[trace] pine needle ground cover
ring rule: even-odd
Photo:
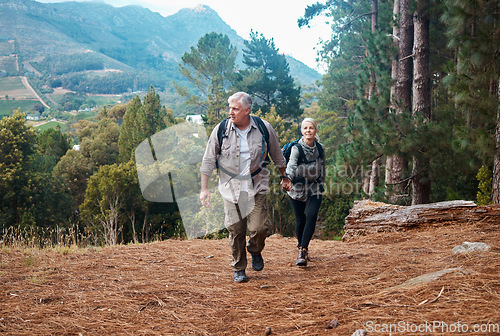
[[[234,283],[229,265],[230,254],[227,240],[171,240],[146,244],[82,249],[73,248],[34,250],[3,247],[1,251],[0,272],[0,334],[5,335],[263,335],[350,335],[357,329],[366,329],[369,335],[448,335],[456,333],[475,335],[497,335],[500,321],[500,230],[494,225],[477,222],[459,226],[453,224],[414,231],[383,233],[360,237],[348,242],[313,240],[310,246],[311,262],[304,268],[295,267],[296,249],[294,239],[270,236],[263,254],[266,264],[262,273],[247,269],[248,283]],[[485,242],[492,247],[488,252],[466,255],[452,255],[451,250],[465,241]],[[429,273],[439,275],[422,280],[418,277]],[[473,332],[475,326],[483,330]]]

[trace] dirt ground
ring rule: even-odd
[[[313,240],[310,246],[311,262],[303,269],[294,265],[296,254],[295,239],[270,236],[263,254],[266,263],[263,271],[257,272],[247,268],[249,283],[233,283],[228,240],[171,240],[147,244],[99,248],[34,250],[7,248],[1,249],[0,278],[0,334],[5,335],[333,335],[351,335],[358,329],[366,329],[368,335],[497,335],[500,322],[500,228],[474,223],[464,226],[448,225],[416,231],[381,233],[358,238],[349,242]],[[492,247],[492,251],[464,256],[452,256],[451,249],[465,241],[486,242]],[[458,268],[429,282],[404,284],[409,280],[427,273]]]

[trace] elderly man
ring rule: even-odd
[[[228,98],[229,108],[229,118],[218,124],[214,129],[209,139],[201,166],[201,186],[200,199],[202,204],[208,208],[210,201],[210,195],[208,187],[208,181],[216,165],[219,170],[219,190],[224,200],[225,220],[225,225],[229,232],[229,242],[232,254],[231,266],[234,272],[234,282],[247,282],[248,278],[245,272],[247,264],[247,249],[252,257],[252,268],[256,271],[261,271],[265,265],[261,253],[264,247],[269,227],[269,220],[267,214],[266,199],[269,188],[269,172],[266,167],[266,161],[268,153],[281,174],[281,183],[283,190],[288,191],[292,185],[285,173],[286,163],[281,151],[277,136],[271,125],[257,117],[250,115],[252,100],[248,93],[238,92]],[[248,244],[246,240],[246,234],[248,228],[249,234]]]

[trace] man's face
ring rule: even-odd
[[[250,111],[250,107],[246,108],[245,108],[237,101],[233,101],[229,103],[229,115],[231,119],[231,120],[236,127],[241,127],[245,128],[249,125],[250,117],[249,119]]]

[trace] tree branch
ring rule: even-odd
[[[341,27],[340,26],[340,30],[342,30],[352,23],[353,22],[358,19],[362,17],[371,15],[375,12],[371,11],[373,12],[364,13],[366,14],[361,14],[350,20],[345,24]]]

